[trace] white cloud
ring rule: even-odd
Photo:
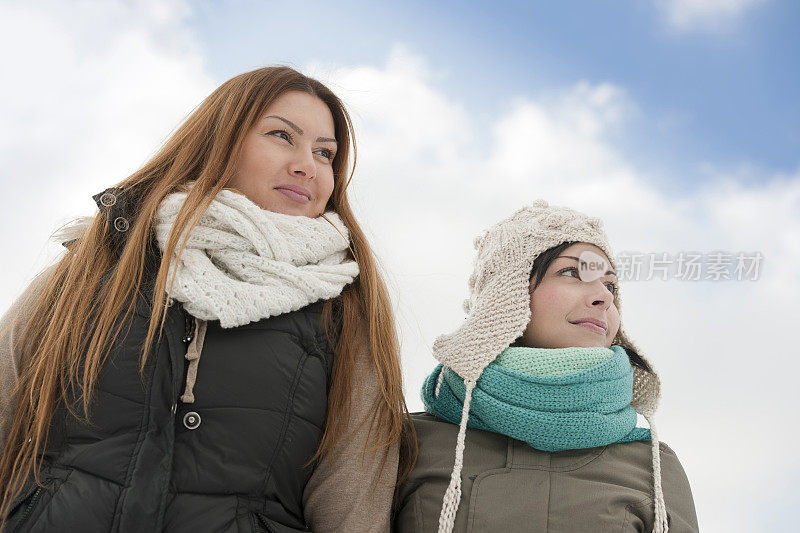
[[[759,5],[764,4],[767,0],[655,0],[656,5],[664,15],[669,26],[677,31],[700,31],[719,32],[732,30],[749,13]]]
[[[214,84],[203,70],[203,58],[193,37],[182,22],[188,11],[183,2],[146,1],[135,3],[121,2],[5,2],[0,5],[0,42],[6,82],[0,86],[0,114],[5,118],[0,135],[0,180],[6,201],[0,216],[0,237],[6,250],[13,250],[13,254],[4,254],[2,268],[5,279],[0,292],[0,304],[7,304],[22,288],[35,269],[43,267],[58,251],[58,247],[44,245],[48,234],[72,215],[91,213],[95,206],[90,196],[132,173],[192,108],[210,92]]]

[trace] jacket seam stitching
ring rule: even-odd
[[[112,523],[111,531],[118,531],[122,514],[126,499],[130,489],[129,484],[133,474],[133,467],[144,442],[146,433],[145,429],[149,424],[151,405],[152,390],[156,381],[155,377],[156,365],[153,365],[150,378],[150,382],[143,407],[143,411],[140,423],[138,429],[138,439],[130,456],[126,470],[125,481],[115,507],[114,519]],[[153,351],[157,353],[160,341]]]
[[[87,470],[78,466],[72,465],[66,465],[58,464],[59,467],[82,473],[112,484],[124,489],[125,485],[117,481]],[[67,477],[70,475],[68,473]]]
[[[514,465],[513,468],[523,470],[537,470],[558,473],[572,472],[578,470],[587,466],[597,458],[597,456],[589,461],[583,464],[577,465],[570,465],[562,467],[523,465]]]
[[[548,532],[549,530],[549,521],[551,512],[552,492],[552,471],[548,469],[547,471],[548,475],[547,477],[548,481],[548,496],[546,514],[546,520],[545,531]],[[548,466],[552,464],[552,455],[547,455],[549,465]]]
[[[267,486],[270,480],[274,464],[279,452],[283,449],[285,439],[291,417],[291,411],[294,404],[294,399],[299,383],[303,368],[308,357],[308,353],[304,351],[297,365],[290,393],[286,403],[284,414],[284,418],[281,429],[280,436],[273,451],[272,456],[267,467],[267,471],[263,482],[261,492],[263,493]]]
[[[623,533],[626,531],[629,520],[631,515],[630,508],[631,508],[630,504],[625,506],[625,512],[625,518],[624,518],[620,532]]]
[[[424,530],[424,519],[421,507],[419,491],[415,491],[414,496],[414,509],[416,517],[417,526],[420,532]]]
[[[170,325],[165,323],[165,329],[170,335],[165,336],[168,355],[168,364],[169,374],[171,378],[169,384],[171,388],[169,400],[171,404],[176,405],[183,379],[182,372],[174,367],[185,363],[182,338],[182,330],[180,326],[177,331],[178,335],[173,335],[169,329]],[[169,424],[165,428],[169,433],[171,442],[168,448],[168,455],[161,495],[157,517],[159,527],[163,529],[163,520],[168,506],[167,502],[171,494],[177,494],[169,489],[172,482],[172,472],[174,461],[175,439],[175,414],[170,417]],[[181,304],[177,307],[181,312],[179,323],[183,327],[185,316],[191,316]],[[178,345],[177,357],[174,353],[173,344]],[[153,381],[155,383],[155,363]]]
[[[474,528],[476,502],[480,488],[480,483],[491,476],[508,474],[512,471],[512,467],[505,466],[503,467],[484,471],[477,475],[470,487],[470,492],[468,516],[468,524],[467,531],[472,531]]]
[[[595,456],[587,460],[583,460],[563,466],[553,467],[551,465],[545,466],[534,465],[516,464],[511,463],[512,468],[517,469],[538,470],[552,472],[571,472],[582,468],[589,465],[600,457],[605,453],[607,446],[604,446],[601,451],[597,452]],[[548,462],[550,462],[551,455],[548,455]],[[551,454],[554,452],[546,452],[545,453]]]

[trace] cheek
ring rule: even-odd
[[[554,309],[562,306],[566,296],[563,290],[560,290],[555,286],[551,284],[543,283],[533,292],[531,299],[531,306],[540,309]]]
[[[335,183],[332,170],[328,170],[323,175],[319,176],[318,187],[319,187],[318,194],[318,200],[321,205],[326,205],[334,189]]]
[[[258,174],[259,169],[262,165],[260,161],[259,152],[256,150],[246,142],[241,153],[233,180],[237,181],[240,183],[251,181],[253,177]]]
[[[614,327],[614,328],[618,329],[620,324],[620,315],[619,311],[615,305],[609,307],[607,314],[607,318],[609,322],[609,325]]]
[[[533,293],[531,297],[531,309],[532,315],[535,315],[540,324],[545,322],[553,317],[565,314],[564,308],[566,300],[562,290],[547,284],[541,284]]]

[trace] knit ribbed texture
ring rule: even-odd
[[[508,369],[525,374],[547,376],[561,375],[573,373],[591,368],[607,361],[613,357],[615,352],[611,349],[602,347],[574,347],[549,349],[522,347],[509,347],[500,354],[494,362],[498,365]]]
[[[223,189],[217,195],[191,231],[179,261],[172,259],[168,289],[174,277],[171,296],[183,303],[186,310],[195,317],[205,320],[219,320],[222,328],[231,328],[299,309],[313,302],[336,297],[359,273],[358,265],[348,257],[349,233],[335,212],[327,212],[324,217],[314,218],[277,213],[262,209],[243,195]],[[155,231],[159,246],[163,253],[177,215],[188,195],[185,191],[167,195],[158,210]]]
[[[521,373],[492,362],[485,370],[473,391],[467,426],[506,435],[525,442],[536,449],[553,452],[604,446],[612,443],[651,439],[647,428],[636,428],[637,412],[631,407],[633,380],[633,371],[625,350],[613,345],[611,350],[594,348],[550,349],[524,348],[516,350],[527,352],[527,359],[547,360],[561,354],[567,361],[561,366],[577,368],[575,372],[554,374]],[[435,386],[442,368],[439,364],[423,385],[423,401],[428,412],[456,424],[460,424],[466,391],[464,380],[447,368],[439,394],[435,395]],[[585,362],[601,350],[612,354],[598,364],[587,367]],[[546,369],[556,366],[551,364],[541,366]]]

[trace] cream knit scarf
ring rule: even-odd
[[[187,312],[201,320],[219,320],[222,328],[231,328],[299,309],[316,301],[336,297],[360,273],[357,263],[348,257],[349,233],[336,212],[328,212],[318,218],[287,215],[264,210],[243,195],[224,189],[216,196],[190,233],[179,261],[173,258],[167,285],[168,291],[173,278],[172,296],[183,304]],[[187,196],[188,192],[176,192],[165,197],[157,212],[155,230],[159,248],[163,252],[177,215]]]

